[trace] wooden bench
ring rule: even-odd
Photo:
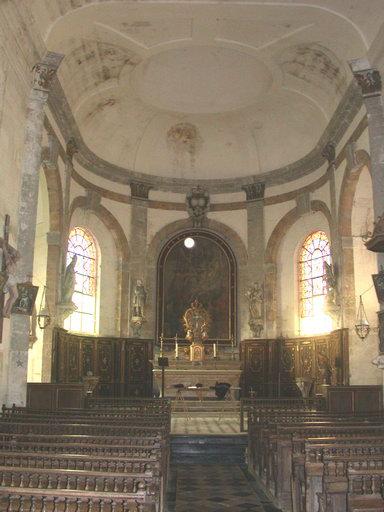
[[[350,466],[347,470],[348,487],[347,508],[347,512],[383,512],[384,510],[383,488],[384,484],[384,469],[369,468],[365,469],[356,469]],[[323,512],[327,512],[325,508]]]

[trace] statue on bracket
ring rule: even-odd
[[[340,313],[340,309],[339,296],[337,286],[337,276],[334,265],[330,264],[325,261],[324,263],[326,286],[327,290],[326,301],[326,310],[333,319],[337,321],[339,320]]]
[[[192,221],[194,228],[201,228],[208,212],[210,205],[210,201],[209,192],[205,189],[198,185],[192,188],[186,195],[186,203],[187,209],[189,216]]]
[[[2,246],[1,246],[3,254],[5,271],[2,273],[2,277],[0,280],[3,283],[1,292],[9,294],[4,305],[3,315],[5,318],[9,318],[12,311],[12,308],[17,299],[19,294],[18,291],[16,274],[17,264],[20,258],[20,252],[12,248],[8,243],[3,240]]]
[[[257,282],[255,282],[247,291],[245,295],[248,300],[249,306],[249,326],[254,337],[258,338],[262,337],[264,329],[264,292],[263,285]]]
[[[132,312],[131,323],[133,330],[133,335],[140,338],[140,333],[142,325],[144,321],[145,306],[146,302],[147,293],[141,279],[137,279],[133,292]]]
[[[61,301],[58,306],[61,316],[61,320],[63,321],[72,313],[77,310],[77,307],[72,300],[73,295],[75,290],[76,281],[76,277],[75,268],[77,261],[77,255],[75,254],[70,262],[66,267],[62,283],[61,294]]]

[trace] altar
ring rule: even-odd
[[[218,382],[225,382],[231,385],[233,398],[237,398],[240,386],[242,369],[239,361],[228,358],[217,360],[208,359],[202,362],[197,365],[187,361],[174,361],[176,359],[169,357],[169,366],[165,368],[164,379],[165,397],[174,398],[178,395],[177,385],[184,384],[183,395],[184,398],[198,398],[196,399],[216,398],[214,389],[210,389]],[[161,390],[162,370],[156,365],[153,370],[154,384],[156,389]],[[201,385],[202,389],[200,393],[195,388],[196,384]]]

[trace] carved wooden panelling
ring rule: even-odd
[[[152,396],[152,368],[149,362],[152,358],[152,340],[146,340],[79,336],[68,333],[60,328],[54,331],[53,359],[52,364],[52,382],[65,383],[82,382],[83,377],[91,373],[99,378],[98,393],[103,396]]]
[[[257,391],[260,396],[273,396],[280,391],[289,393],[295,389],[296,378],[306,378],[314,381],[314,392],[321,392],[321,386],[326,383],[344,385],[348,384],[349,371],[348,366],[348,331],[343,329],[335,331],[328,335],[281,340],[243,340],[241,347],[241,352],[243,368],[243,395],[248,396],[251,389]],[[293,386],[288,386],[290,381]]]

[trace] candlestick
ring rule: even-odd
[[[161,333],[160,340],[160,357],[163,357],[163,333]]]
[[[217,356],[217,349],[216,342],[214,342],[213,347],[213,357],[216,358]]]
[[[178,335],[176,332],[175,341],[175,358],[178,359]]]

